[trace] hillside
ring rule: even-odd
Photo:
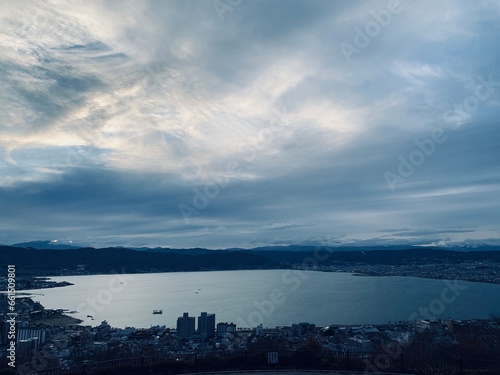
[[[19,275],[35,275],[40,276],[51,275],[88,274],[123,272],[134,273],[213,270],[259,269],[286,268],[298,265],[308,266],[318,264],[322,266],[337,265],[405,265],[458,264],[466,262],[500,262],[500,251],[481,251],[467,252],[425,248],[396,250],[337,251],[327,248],[304,251],[262,250],[231,250],[183,249],[156,249],[152,251],[137,250],[124,248],[87,248],[60,250],[26,248],[9,246],[0,246],[0,267],[6,268],[7,264],[15,264]]]

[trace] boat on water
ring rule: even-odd
[[[153,310],[153,314],[162,314],[162,310]]]

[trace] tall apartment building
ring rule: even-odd
[[[180,316],[177,320],[177,335],[181,338],[187,339],[188,338],[192,336],[195,332],[195,317],[189,317],[187,312],[185,312],[181,318]]]
[[[201,312],[201,314],[198,318],[198,332],[204,340],[215,336],[215,314],[207,314],[207,312]]]

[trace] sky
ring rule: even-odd
[[[500,121],[500,5],[499,1],[406,0],[358,1],[294,0],[58,1],[0,0],[0,244],[44,240],[95,246],[154,246],[222,248],[296,244],[342,245],[351,244],[410,244],[425,245],[469,243],[500,244]]]

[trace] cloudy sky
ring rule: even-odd
[[[476,241],[499,245],[500,214],[500,64],[500,3],[496,1],[407,0],[357,1],[296,0],[56,1],[0,0],[0,244],[43,239],[98,246],[250,247],[271,244],[413,243],[430,244]]]

